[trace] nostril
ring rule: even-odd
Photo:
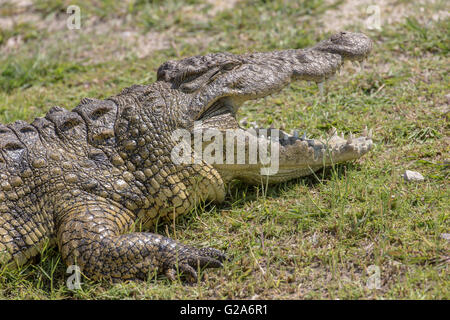
[[[335,42],[342,38],[343,33],[341,31],[341,33],[333,35],[330,39],[332,42]]]

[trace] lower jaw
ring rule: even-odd
[[[364,131],[362,136],[358,137],[339,135],[334,128],[326,138],[318,139],[308,139],[306,135],[300,136],[295,132],[291,135],[276,129],[238,129],[237,133],[243,137],[240,141],[246,141],[241,145],[242,151],[239,159],[239,142],[234,141],[231,145],[233,149],[227,154],[228,143],[223,142],[222,147],[214,150],[221,150],[224,156],[218,161],[214,158],[203,157],[204,160],[218,170],[225,182],[229,181],[235,178],[249,182],[260,182],[262,176],[271,175],[270,183],[276,183],[298,177],[309,175],[321,168],[341,162],[357,159],[369,151],[373,144],[370,132]],[[220,133],[223,141],[230,138],[226,136],[226,129]],[[269,169],[270,174],[264,174],[264,169]]]

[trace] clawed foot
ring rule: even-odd
[[[186,276],[189,282],[196,282],[198,279],[197,271],[202,268],[218,268],[223,267],[222,261],[228,260],[226,254],[214,248],[205,248],[199,249],[188,246],[183,246],[177,253],[175,258],[170,261],[165,268],[164,274],[171,280],[175,281],[178,274],[182,274]]]

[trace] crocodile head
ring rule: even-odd
[[[157,80],[166,83],[183,97],[183,104],[176,107],[177,127],[186,129],[192,133],[196,130],[196,124],[201,123],[201,130],[212,129],[220,131],[224,137],[227,130],[239,131],[245,137],[247,153],[250,145],[264,139],[278,144],[280,172],[272,178],[271,182],[277,182],[284,179],[282,175],[295,177],[311,173],[311,171],[332,163],[359,158],[371,148],[372,141],[368,135],[358,138],[338,136],[336,131],[326,140],[308,139],[304,136],[299,138],[297,132],[292,135],[279,131],[277,139],[268,139],[273,136],[274,128],[263,136],[241,129],[236,119],[236,114],[244,101],[261,98],[279,91],[292,81],[305,80],[321,83],[334,75],[345,61],[363,61],[372,49],[372,42],[366,35],[358,33],[340,32],[310,48],[237,55],[229,53],[215,53],[202,56],[196,56],[176,61],[169,61],[160,66],[157,73]],[[213,164],[223,176],[251,181],[260,179],[259,173],[255,173],[250,169],[261,167],[261,162],[255,166],[230,164]]]

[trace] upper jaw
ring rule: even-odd
[[[372,41],[364,34],[345,32],[340,32],[308,49],[297,49],[258,53],[235,56],[231,54],[212,54],[201,57],[193,57],[176,62],[166,63],[158,71],[158,80],[173,82],[172,86],[178,84],[177,79],[191,79],[185,75],[194,73],[194,68],[198,73],[198,77],[178,87],[178,91],[190,99],[180,122],[184,122],[204,120],[226,113],[234,116],[239,106],[246,100],[261,98],[279,91],[290,82],[300,80],[314,81],[320,83],[334,76],[345,60],[363,61],[372,49]],[[231,60],[241,60],[236,68],[227,69],[223,67],[217,69],[222,60],[226,61]],[[191,88],[185,92],[181,88]],[[211,64],[211,69],[206,68]]]

